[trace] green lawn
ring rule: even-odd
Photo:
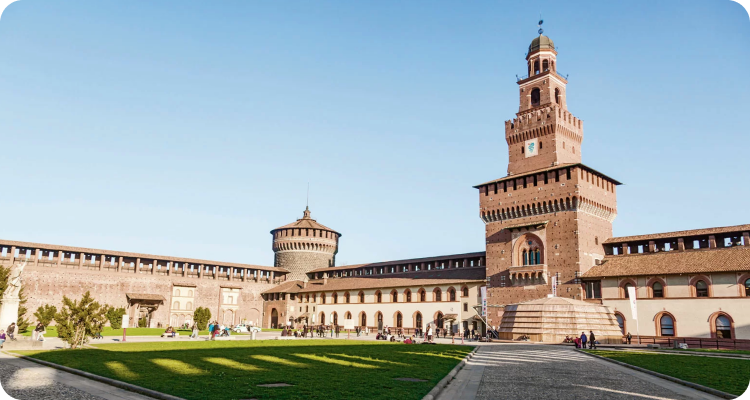
[[[95,349],[37,351],[18,351],[17,353],[124,381],[187,399],[327,399],[370,399],[397,400],[421,399],[473,348],[468,346],[440,345],[409,345],[398,343],[368,342],[340,340],[268,340],[264,341],[244,341],[156,342],[95,345]],[[285,383],[295,385],[291,387],[263,388],[256,384]],[[426,382],[399,381],[394,378],[418,378]]]
[[[750,382],[750,360],[703,357],[692,357],[677,355],[664,354],[642,353],[630,351],[619,351],[587,350],[588,352],[674,377],[720,390],[731,394],[740,395],[746,391]]]

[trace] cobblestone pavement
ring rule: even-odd
[[[0,398],[7,398],[2,395],[7,394],[12,398],[20,400],[60,400],[65,399],[88,400],[140,400],[153,399],[81,377],[4,354],[0,354],[0,382],[2,386],[0,393]]]
[[[650,399],[654,400],[717,399],[709,394],[582,354],[570,349],[546,345],[498,344],[490,346],[483,346],[452,383],[439,395],[438,400],[462,400],[507,398],[512,399]]]

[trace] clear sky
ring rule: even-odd
[[[342,233],[338,265],[484,250],[484,226],[479,218],[477,184],[506,175],[507,155],[503,124],[519,110],[515,74],[525,74],[525,55],[542,11],[545,33],[558,45],[558,71],[570,75],[567,96],[569,110],[584,121],[583,163],[620,180],[615,236],[750,223],[748,164],[750,85],[746,76],[750,60],[750,20],[741,5],[728,1],[531,2],[347,1],[36,1],[22,0],[7,7],[0,20],[0,238],[267,265],[273,265],[270,230],[302,217],[308,181],[313,218]]]

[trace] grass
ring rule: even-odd
[[[187,399],[341,399],[422,399],[472,348],[468,346],[440,345],[413,345],[337,340],[268,340],[264,341],[242,341],[156,342],[95,345],[95,349],[39,351],[17,351],[17,353],[116,379]],[[295,385],[291,387],[265,388],[255,385],[281,382]],[[394,378],[418,378],[426,382],[399,381]]]
[[[588,352],[674,377],[687,381],[699,384],[739,396],[746,391],[750,382],[750,360],[704,357],[689,357],[678,355],[616,351],[592,350],[587,350]]]

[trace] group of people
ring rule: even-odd
[[[290,327],[289,328],[285,327],[282,329],[281,336],[291,336],[303,338],[308,337],[308,335],[312,338],[316,335],[322,338],[327,337],[339,337],[341,329],[341,325],[325,325],[321,324],[319,325],[311,326],[303,325],[300,329],[299,327],[295,329]]]
[[[213,321],[209,325],[210,340],[215,340],[216,336],[223,337],[228,337],[231,335],[232,327],[223,325],[218,323],[218,321]],[[197,338],[197,334],[195,331],[197,327],[194,324],[193,331]]]
[[[575,344],[576,348],[580,348],[584,349],[587,348],[587,342],[590,349],[596,349],[596,345],[600,343],[596,339],[595,334],[590,330],[588,337],[585,332],[582,332],[580,336],[573,338],[566,336],[565,342],[571,342],[571,341]]]
[[[7,331],[0,329],[0,349],[3,348],[4,342],[7,340],[11,340],[15,341],[16,323],[14,322],[8,326]]]

